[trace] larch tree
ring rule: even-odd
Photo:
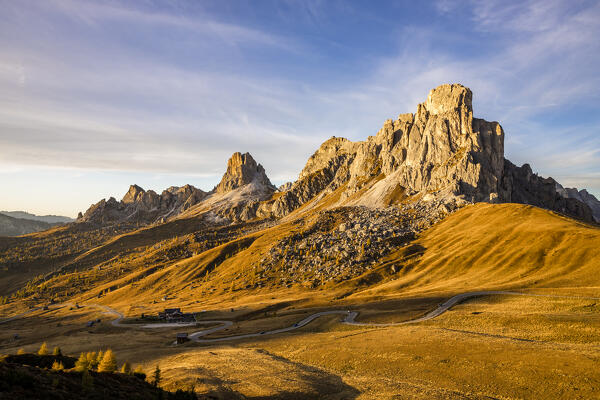
[[[131,366],[128,361],[125,361],[121,368],[120,372],[124,374],[130,375],[132,372]]]
[[[49,354],[48,347],[46,342],[43,342],[39,350],[38,351],[38,355],[47,355]]]
[[[82,352],[78,360],[76,361],[75,366],[75,370],[81,372],[85,371],[88,369],[89,365],[88,359],[85,353]]]
[[[114,353],[109,348],[104,354],[101,362],[99,363],[98,368],[98,372],[109,372],[111,373],[116,371],[117,367],[116,359]]]

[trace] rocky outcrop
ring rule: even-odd
[[[364,141],[354,142],[344,138],[333,137],[323,143],[308,160],[295,183],[282,186],[279,190],[272,185],[263,168],[249,153],[234,153],[228,161],[226,171],[218,185],[208,194],[188,185],[182,188],[169,188],[160,195],[133,185],[119,203],[113,198],[94,205],[79,220],[107,221],[124,220],[154,221],[179,215],[187,216],[204,214],[213,221],[220,223],[247,221],[256,218],[280,218],[308,203],[304,210],[310,210],[313,205],[325,208],[344,206],[364,206],[372,208],[383,208],[410,200],[459,205],[471,202],[517,202],[539,206],[591,221],[595,198],[586,192],[557,191],[557,181],[534,175],[529,166],[517,167],[504,158],[504,131],[498,122],[490,122],[473,117],[471,90],[459,84],[446,84],[431,90],[426,100],[417,107],[416,113],[400,114],[396,120],[387,120],[378,132]]]
[[[589,193],[586,189],[580,190],[573,188],[564,188],[561,184],[556,183],[556,190],[562,197],[567,198],[575,199],[581,202],[586,204],[591,210],[594,217],[595,221],[600,223],[600,201],[593,195]]]
[[[281,217],[311,200],[317,200],[337,190],[340,195],[332,206],[347,205],[364,205],[374,207],[384,207],[408,198],[419,200],[438,200],[472,202],[517,202],[531,204],[565,213],[586,220],[591,220],[591,210],[581,199],[556,195],[552,182],[533,175],[525,167],[517,168],[504,158],[504,132],[500,124],[473,117],[471,90],[459,84],[447,84],[431,90],[426,101],[418,105],[416,114],[402,114],[395,120],[387,120],[377,134],[361,142],[353,142],[346,139],[333,137],[323,143],[309,159],[296,182],[273,202],[269,211],[276,217]]]
[[[252,220],[258,216],[271,216],[263,213],[261,207],[261,202],[270,199],[277,190],[271,183],[262,165],[258,164],[249,153],[242,154],[236,151],[228,160],[227,169],[220,182],[209,194],[206,199],[189,211],[186,215],[205,213],[209,219],[221,223],[234,223]]]
[[[227,169],[220,182],[215,188],[214,191],[219,194],[223,194],[254,182],[259,185],[269,187],[275,189],[268,178],[262,165],[256,163],[252,156],[248,153],[243,154],[236,152],[229,158],[227,165]]]
[[[402,193],[408,196],[421,195],[434,195],[438,198],[459,196],[469,201],[498,201],[499,184],[504,165],[504,133],[499,123],[473,118],[471,90],[461,85],[454,84],[441,86],[431,91],[426,101],[418,105],[416,114],[401,114],[397,120],[387,120],[377,134],[362,142],[352,142],[346,139],[334,137],[328,140],[311,156],[296,182],[273,206],[273,213],[278,216],[284,215],[323,191],[328,194],[341,187],[340,202],[348,201],[355,205],[385,206],[394,201],[394,193]]]
[[[180,216],[192,216],[204,214],[210,223],[219,224],[246,221],[256,218],[262,202],[270,198],[277,189],[271,183],[262,165],[258,164],[249,153],[242,154],[236,151],[228,160],[227,169],[220,182],[211,192],[205,192],[190,185],[168,188],[159,195],[151,189],[147,191],[137,185],[132,185],[120,202],[112,197],[92,205],[83,215],[78,216],[77,222],[91,222],[101,224],[111,224],[125,222],[144,224],[163,221]]]
[[[577,199],[562,196],[557,190],[558,183],[552,178],[544,178],[534,174],[528,163],[520,167],[516,166],[506,159],[502,181],[502,200],[508,202],[528,204],[552,210],[576,217],[586,221],[593,221],[593,217],[591,209],[584,203]]]
[[[146,191],[137,185],[131,185],[128,191],[120,202],[112,197],[107,200],[104,199],[93,205],[82,215],[78,217],[77,222],[91,222],[101,224],[124,222],[148,223],[160,221],[183,212],[206,197],[206,193],[190,185],[186,185],[182,187],[170,187],[159,195],[151,190]]]
[[[284,192],[288,190],[293,186],[293,182],[286,182],[278,187],[277,190],[280,192]]]

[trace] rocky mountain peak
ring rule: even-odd
[[[145,190],[139,186],[135,184],[130,186],[128,191],[125,195],[122,200],[122,202],[126,204],[133,203],[137,201],[142,197],[145,192]]]
[[[445,84],[433,89],[429,92],[427,100],[424,104],[425,109],[432,115],[436,115],[445,113],[458,111],[464,108],[468,112],[472,112],[472,93],[470,89],[460,84]]]
[[[248,153],[241,154],[240,152],[235,152],[228,161],[227,166],[227,170],[223,176],[219,184],[216,186],[215,191],[220,194],[228,192],[250,183],[255,182],[265,186],[271,187],[273,186],[268,178],[262,165],[256,163],[253,157]]]
[[[576,198],[582,198],[585,194],[566,194],[567,198],[557,194],[552,180],[539,177],[528,166],[516,167],[504,158],[504,131],[498,122],[489,122],[473,116],[472,99],[473,95],[470,89],[460,84],[445,84],[430,90],[426,100],[418,105],[416,113],[400,114],[397,120],[387,119],[377,134],[359,142],[353,142],[343,138],[333,137],[324,142],[309,159],[296,182],[274,201],[272,211],[275,216],[283,216],[314,198],[324,196],[335,191],[339,193],[335,205],[363,205],[371,207],[383,207],[403,201],[408,198],[430,201],[436,199],[446,202],[519,202],[552,209],[587,220],[591,220],[591,209]]]

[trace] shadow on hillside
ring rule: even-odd
[[[356,399],[360,393],[359,390],[347,384],[338,376],[318,368],[292,361],[283,357],[273,354],[265,350],[258,350],[258,352],[269,357],[274,361],[288,365],[296,371],[300,371],[299,376],[302,383],[308,387],[303,390],[295,391],[283,390],[271,395],[247,396],[232,389],[227,386],[238,382],[234,381],[226,381],[214,376],[203,378],[200,382],[207,383],[218,387],[205,393],[199,394],[199,399],[239,400],[237,399],[258,400],[294,400],[319,398]]]

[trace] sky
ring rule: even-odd
[[[24,210],[38,214],[76,215],[104,197],[122,198],[131,183],[157,191],[188,183],[207,191],[213,188],[223,175],[228,157],[235,151],[250,152],[275,184],[295,180],[310,155],[331,135],[360,141],[377,132],[385,120],[415,109],[431,89],[445,83],[461,83],[473,90],[474,116],[501,122],[505,132],[505,156],[517,165],[528,162],[536,173],[557,179],[563,186],[585,188],[600,198],[600,1],[559,0],[365,1],[222,0],[184,1],[0,0],[0,210]]]

